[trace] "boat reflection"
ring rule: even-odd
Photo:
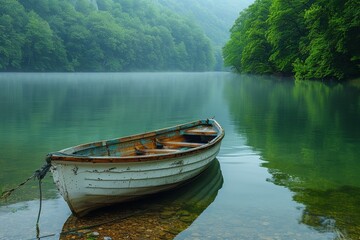
[[[216,158],[207,169],[192,181],[180,187],[173,190],[151,196],[137,201],[120,204],[100,209],[89,214],[82,218],[78,218],[73,215],[70,216],[64,224],[60,239],[86,239],[95,234],[100,239],[107,237],[114,239],[123,239],[127,238],[134,239],[151,238],[172,239],[181,232],[189,227],[193,222],[215,199],[219,190],[223,184],[223,178],[219,162]]]

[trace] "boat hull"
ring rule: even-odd
[[[207,148],[202,151],[198,151],[190,155],[176,155],[173,157],[165,158],[160,161],[156,160],[152,161],[100,163],[88,162],[61,161],[52,161],[51,171],[58,189],[74,214],[78,216],[82,216],[95,209],[117,203],[131,200],[151,194],[173,188],[191,179],[206,169],[215,158],[220,148],[221,142],[219,141],[210,148]]]

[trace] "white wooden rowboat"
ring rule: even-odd
[[[51,170],[56,186],[74,214],[81,217],[92,210],[116,203],[126,201],[172,188],[193,178],[206,169],[215,158],[220,148],[221,141],[224,136],[224,129],[213,119],[207,119],[184,124],[151,132],[115,139],[84,144],[48,154],[47,160],[51,165]]]

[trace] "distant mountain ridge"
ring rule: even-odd
[[[238,17],[240,12],[254,2],[254,0],[182,0],[153,0],[177,13],[190,19],[202,28],[206,35],[211,41],[214,47],[216,61],[215,70],[219,70],[223,69],[222,48],[228,40],[230,36],[230,29]]]
[[[251,4],[255,0],[221,0],[223,1],[215,0],[154,0],[162,5],[170,9],[183,16],[187,16],[191,19],[194,19],[198,25],[200,25],[210,39],[217,45],[224,45],[228,39],[230,35],[229,31],[241,11],[242,10]]]

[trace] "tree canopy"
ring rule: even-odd
[[[80,0],[4,0],[0,6],[0,71],[134,71],[175,70],[198,71],[211,70],[215,62],[214,52],[210,41],[201,28],[188,19],[173,12],[152,1],[140,0],[100,0],[94,1]]]
[[[230,39],[223,48],[223,53],[225,65],[232,67],[238,72],[255,73],[263,74],[268,73],[294,74],[297,79],[334,79],[339,80],[360,77],[360,49],[359,45],[360,39],[360,6],[356,0],[332,0],[328,1],[322,0],[257,0],[241,13],[230,31],[231,33]]]

